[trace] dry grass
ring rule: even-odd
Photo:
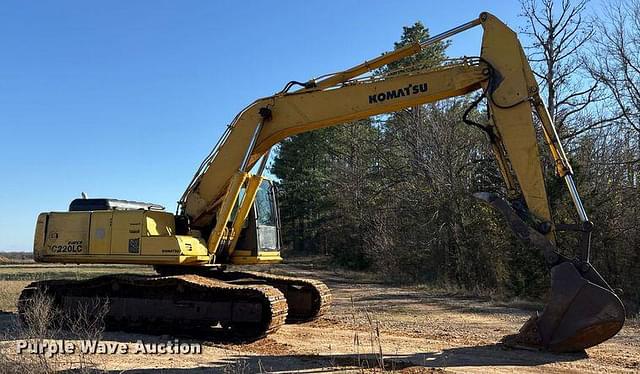
[[[469,297],[490,300],[488,299],[494,300],[498,298],[496,290],[492,289],[482,288],[477,286],[472,289],[463,288],[449,283],[441,283],[437,284],[420,284],[415,286],[415,289],[437,296],[448,296]]]
[[[100,339],[104,327],[102,322],[107,306],[97,300],[91,305],[83,305],[76,310],[63,316],[57,312],[48,298],[39,294],[30,304],[25,315],[25,323],[7,327],[0,334],[0,374],[9,373],[23,374],[28,373],[49,373],[60,370],[72,370],[76,372],[95,372],[94,356],[80,353],[71,355],[61,354],[50,357],[40,354],[16,354],[17,341],[27,341],[40,344],[52,339],[91,340]],[[25,263],[18,259],[8,258],[6,262],[0,257],[0,311],[15,313],[17,309],[17,301],[22,290],[33,281],[49,279],[84,279],[106,274],[121,273],[152,273],[151,267],[120,265],[73,265]]]
[[[33,257],[31,252],[8,252],[0,252],[2,254],[0,257],[0,264],[20,264],[33,263]]]
[[[31,281],[0,281],[0,311],[9,312],[15,312],[17,308],[16,307],[16,303],[21,292],[23,288],[27,286]]]
[[[25,342],[35,345],[41,345],[57,340],[96,340],[101,338],[104,327],[103,321],[108,309],[107,304],[103,301],[96,299],[87,304],[79,305],[72,311],[62,313],[55,307],[51,298],[43,293],[35,293],[26,308],[21,321],[7,329],[1,337],[0,352],[0,374],[9,373],[13,374],[36,373],[51,373],[63,370],[73,371],[79,373],[97,372],[97,366],[91,355],[80,352],[72,354],[65,354],[33,353],[27,351],[17,354],[17,342]]]
[[[351,314],[354,327],[353,345],[356,355],[356,360],[355,364],[361,373],[368,372],[384,372],[387,368],[384,357],[380,331],[380,324],[366,308],[356,308],[354,301],[351,298]],[[363,341],[357,329],[358,323],[362,318],[366,321],[368,341]],[[362,349],[366,346],[367,349]]]
[[[239,359],[229,363],[222,368],[224,374],[250,374],[254,372],[251,367],[250,363],[245,359]]]

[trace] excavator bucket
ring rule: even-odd
[[[546,260],[551,266],[551,290],[548,302],[541,313],[536,313],[525,323],[517,334],[505,336],[502,340],[503,345],[515,348],[534,349],[542,349],[554,352],[577,352],[596,345],[612,337],[622,328],[625,318],[625,310],[622,302],[598,272],[587,261],[570,260],[558,253],[554,245],[543,235],[526,224],[507,202],[494,194],[478,192],[475,196],[489,203],[504,215],[516,235],[527,244],[542,250]]]

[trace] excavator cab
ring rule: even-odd
[[[239,234],[237,243],[230,259],[233,264],[277,263],[283,260],[280,256],[281,240],[280,217],[277,202],[277,197],[275,184],[270,179],[263,179],[257,190],[254,203],[249,210],[248,215]],[[231,221],[235,219],[239,204],[238,203],[232,216]],[[239,201],[243,201],[244,188],[240,193]]]

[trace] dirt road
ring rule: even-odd
[[[615,338],[582,354],[558,355],[536,352],[505,349],[496,343],[503,335],[515,332],[530,314],[530,310],[501,306],[480,299],[447,296],[423,289],[393,287],[360,280],[356,283],[342,275],[314,268],[309,264],[284,269],[306,276],[322,279],[333,289],[334,305],[329,314],[310,324],[286,325],[270,337],[247,345],[214,343],[203,341],[202,353],[193,355],[92,355],[88,360],[102,369],[117,371],[149,372],[161,368],[173,372],[193,371],[231,373],[276,372],[298,372],[305,373],[381,371],[381,368],[407,373],[438,372],[599,372],[640,372],[640,327],[636,321],[629,322]],[[104,340],[133,344],[138,340],[148,343],[168,341],[174,336],[154,336],[108,332],[104,336]],[[6,313],[0,323],[6,327],[15,316]]]

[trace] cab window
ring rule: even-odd
[[[261,185],[257,193],[255,204],[257,219],[257,223],[260,225],[276,226],[276,221],[275,204],[273,191],[271,185],[268,181],[264,181]]]

